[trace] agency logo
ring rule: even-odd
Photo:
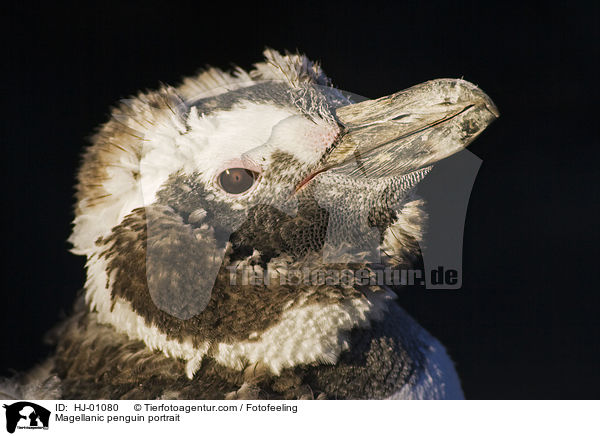
[[[51,412],[43,407],[31,402],[22,401],[8,405],[4,405],[6,417],[6,428],[9,433],[14,433],[16,429],[48,429],[50,416]]]

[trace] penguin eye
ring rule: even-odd
[[[230,168],[222,172],[218,177],[219,184],[222,189],[228,193],[233,194],[240,194],[250,189],[254,184],[258,177],[258,174],[250,170],[243,168]]]

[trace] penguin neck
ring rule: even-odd
[[[389,303],[396,296],[392,292],[381,289],[354,294],[344,297],[342,289],[324,286],[300,285],[286,289],[287,293],[294,296],[283,308],[281,312],[267,327],[260,330],[247,329],[231,337],[203,337],[187,335],[175,335],[136,312],[130,302],[122,298],[112,296],[110,291],[112,278],[108,277],[105,260],[94,257],[88,261],[88,274],[86,300],[91,310],[97,313],[98,322],[112,325],[119,333],[125,333],[130,339],[143,341],[147,348],[161,352],[170,357],[185,360],[186,375],[191,379],[201,366],[203,359],[210,357],[223,366],[236,370],[241,370],[249,366],[259,367],[277,376],[284,369],[306,364],[323,363],[335,364],[343,351],[350,347],[350,331],[354,328],[368,328],[371,322],[382,319]],[[260,319],[263,315],[241,300],[237,315]],[[279,284],[271,282],[270,287],[253,288],[255,292],[267,292],[275,286],[281,293],[282,289]]]
[[[258,366],[275,375],[279,375],[282,370],[300,365],[319,363],[335,364],[343,351],[350,349],[350,331],[355,328],[369,328],[372,321],[377,321],[382,319],[389,303],[393,298],[392,293],[381,290],[357,297],[341,298],[336,302],[326,300],[322,302],[306,299],[297,301],[284,312],[278,321],[262,332],[251,332],[247,339],[230,342],[221,342],[210,347],[208,354],[222,365],[237,370],[241,370],[248,366]]]

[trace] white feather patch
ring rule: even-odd
[[[286,311],[279,322],[262,333],[254,340],[218,344],[218,352],[214,357],[221,365],[240,370],[248,363],[253,364],[259,363],[265,365],[275,374],[279,374],[282,369],[315,362],[335,364],[341,352],[349,348],[349,331],[355,327],[368,327],[371,320],[380,320],[386,308],[386,304],[392,296],[387,292],[374,293],[372,298],[355,298],[339,304],[312,304]]]
[[[415,372],[411,379],[395,393],[386,399],[395,400],[423,400],[464,399],[464,397],[459,378],[453,363],[442,344],[421,326],[399,306],[394,306],[393,311],[390,315],[397,319],[403,320],[405,332],[425,345],[422,350],[424,359],[421,370]]]

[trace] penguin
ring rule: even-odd
[[[319,64],[300,54],[268,50],[251,71],[209,68],[176,87],[165,86],[119,102],[84,153],[78,176],[74,223],[70,240],[75,254],[86,256],[87,280],[70,316],[53,331],[54,355],[18,380],[6,381],[0,389],[7,397],[41,399],[460,399],[464,397],[454,365],[443,346],[398,305],[396,284],[386,281],[384,272],[410,267],[417,260],[426,218],[422,201],[415,194],[415,187],[437,162],[463,149],[500,115],[492,100],[475,85],[460,79],[436,79],[378,99],[365,99],[335,88]]]

